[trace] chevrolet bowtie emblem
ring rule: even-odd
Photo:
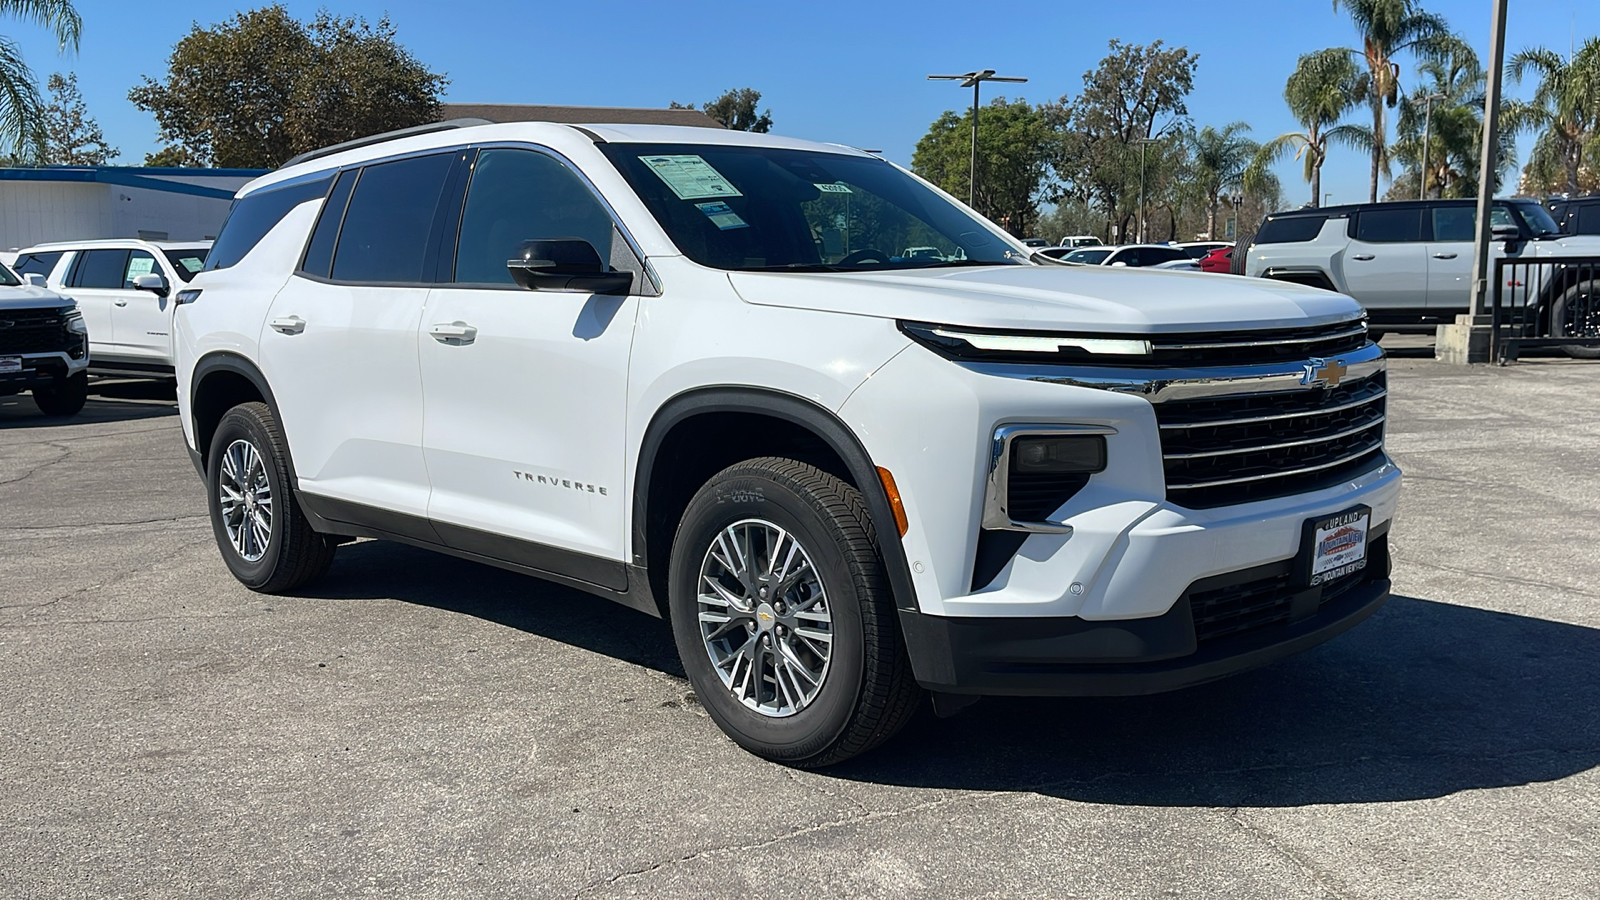
[[[1336,387],[1348,372],[1348,367],[1340,360],[1329,360],[1321,358],[1312,358],[1302,365],[1303,371],[1300,383],[1304,385],[1322,385],[1329,388]]]

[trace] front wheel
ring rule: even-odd
[[[742,747],[767,759],[802,767],[829,765],[869,750],[898,732],[914,713],[923,693],[912,677],[887,579],[877,551],[872,523],[859,491],[810,465],[779,457],[741,462],[715,475],[690,501],[681,522],[671,553],[669,603],[674,635],[685,670],[705,710]]]
[[[1553,306],[1551,315],[1552,333],[1557,337],[1577,337],[1600,338],[1600,281],[1591,280],[1574,284],[1566,290]],[[1570,357],[1580,359],[1600,359],[1600,346],[1569,346],[1561,348]]]
[[[239,581],[256,592],[275,593],[295,590],[320,578],[331,565],[336,544],[312,529],[291,493],[287,444],[272,413],[265,403],[253,402],[233,407],[223,416],[211,441],[206,471],[210,512],[214,533],[225,564]]]
[[[57,417],[68,417],[76,415],[85,406],[87,397],[87,373],[80,372],[65,378],[57,379],[51,386],[35,388],[32,393],[35,404],[43,415]]]

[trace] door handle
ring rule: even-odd
[[[1375,259],[1374,254],[1353,254],[1352,259],[1359,261],[1369,261]]]
[[[286,335],[296,335],[304,332],[306,321],[297,316],[292,315],[273,319],[270,323],[270,327],[279,332]]]
[[[475,327],[460,321],[448,323],[437,323],[431,326],[429,330],[430,335],[442,343],[454,345],[463,345],[473,343],[477,332]]]
[[[113,301],[115,306],[120,307],[126,307],[128,304],[128,299],[117,299]]]
[[[1442,252],[1433,254],[1433,258],[1442,260],[1457,259],[1458,254],[1454,252]]]

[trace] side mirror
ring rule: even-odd
[[[1113,267],[1128,267],[1129,264],[1125,261],[1115,261],[1110,264]]]
[[[46,288],[48,284],[46,278],[43,274],[35,273],[27,273],[24,277],[26,283],[31,286],[39,288]]]
[[[515,257],[506,264],[515,283],[531,290],[580,292],[602,294],[626,294],[632,285],[633,275],[628,272],[613,271],[603,263],[593,245],[581,238],[563,238],[547,240],[528,240],[519,245]]]
[[[135,276],[133,283],[135,289],[149,291],[164,299],[169,293],[169,288],[165,277],[158,273],[151,272]]]
[[[1521,234],[1519,229],[1514,223],[1492,224],[1492,240],[1505,243],[1509,252],[1521,239]]]

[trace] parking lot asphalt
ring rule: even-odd
[[[1422,357],[1394,360],[1389,447],[1409,477],[1394,539],[1396,596],[1373,619],[1327,645],[1253,673],[1176,694],[1108,700],[985,700],[953,719],[924,718],[875,754],[821,772],[795,772],[748,756],[723,737],[690,696],[664,623],[570,590],[398,545],[365,541],[344,547],[327,579],[301,596],[259,596],[237,585],[220,563],[169,395],[152,385],[103,383],[80,418],[65,423],[37,418],[27,397],[0,399],[0,896],[36,897],[871,897],[944,896],[1366,898],[1594,898],[1600,880],[1600,553],[1593,535],[1600,522],[1600,365],[1542,359],[1507,368],[1449,368]]]

